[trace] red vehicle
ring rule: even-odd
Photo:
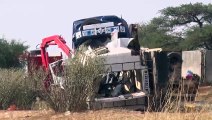
[[[65,54],[69,57],[71,57],[71,56],[73,53],[70,48],[66,45],[66,41],[60,36],[57,35],[51,36],[43,39],[40,47],[41,49],[41,53],[42,65],[47,71],[49,68],[49,64],[58,60],[62,59],[62,53],[60,57],[58,56],[53,57],[49,56],[47,51],[46,50],[49,45],[56,45],[61,49],[62,49]],[[58,58],[60,59],[57,59]]]
[[[26,59],[27,63],[27,70],[29,74],[33,74],[31,73],[35,70],[43,69],[47,74],[47,76],[45,80],[45,87],[47,88],[52,80],[57,81],[54,79],[59,79],[55,76],[54,71],[55,64],[63,60],[62,52],[59,56],[49,56],[48,51],[47,53],[47,48],[52,45],[56,45],[69,57],[71,57],[73,53],[70,48],[66,45],[66,41],[60,36],[59,35],[55,35],[53,36],[47,37],[43,39],[42,38],[42,42],[40,46],[40,49],[30,51],[30,52],[25,54],[22,56],[21,57]]]

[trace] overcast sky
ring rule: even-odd
[[[25,45],[30,45],[30,49],[35,49],[37,44],[41,43],[42,38],[52,35],[58,34],[63,36],[68,43],[71,44],[72,32],[72,24],[75,20],[84,18],[97,16],[104,15],[113,15],[122,16],[129,23],[137,23],[146,22],[150,20],[154,17],[158,15],[158,11],[166,7],[171,6],[177,6],[183,4],[189,3],[202,2],[206,4],[212,3],[212,0],[0,0],[0,36],[9,39],[14,39],[22,41],[26,41]]]

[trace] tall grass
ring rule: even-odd
[[[104,72],[103,60],[97,57],[93,57],[85,55],[83,51],[79,52],[74,59],[69,59],[67,64],[65,67],[63,76],[64,82],[64,90],[59,85],[55,85],[51,84],[47,89],[44,85],[44,81],[47,76],[46,72],[42,70],[37,70],[33,71],[30,75],[27,75],[24,70],[16,69],[0,69],[0,105],[4,108],[2,109],[7,109],[11,104],[15,104],[19,109],[30,109],[32,104],[35,100],[36,97],[39,97],[47,102],[55,111],[62,112],[69,110],[72,111],[79,111],[87,109],[88,106],[86,102],[89,100],[93,99],[98,89],[99,84],[101,79],[94,79]]]
[[[25,74],[23,70],[17,69],[0,69],[0,103],[3,108],[3,109],[7,109],[11,104],[15,104],[19,109],[30,109],[31,107],[31,105],[35,97],[34,94],[32,81],[28,80],[30,79],[25,79]]]
[[[181,79],[183,80],[179,80],[178,84],[174,84],[174,82],[172,81],[168,82],[167,87],[164,88],[160,90],[158,90],[159,92],[151,97],[150,96],[149,103],[149,111],[164,112],[172,113],[185,112],[189,112],[189,111],[185,106],[186,103],[193,102],[195,99],[195,95],[197,94],[198,88],[199,82],[198,84],[199,79],[193,81],[189,80]],[[198,109],[198,111],[203,111],[204,108],[200,108],[202,109]],[[196,110],[197,112],[197,109],[193,109]]]
[[[41,70],[33,72],[30,76],[26,77],[25,71],[18,69],[0,69],[0,105],[4,108],[2,109],[6,109],[12,104],[16,104],[19,109],[30,109],[32,104],[37,96],[46,101],[55,111],[62,112],[69,110],[72,111],[79,111],[86,110],[89,106],[86,101],[93,101],[98,89],[101,79],[101,74],[105,72],[103,64],[104,60],[98,57],[90,56],[85,55],[83,51],[80,51],[75,57],[74,59],[69,59],[64,69],[63,80],[64,78],[64,90],[58,85],[51,85],[47,90],[44,86],[44,80],[46,76],[45,72]],[[189,91],[189,87],[185,89],[183,81],[179,82],[179,87],[174,89],[173,83],[169,83],[167,87],[161,90],[157,95],[150,98],[148,111],[160,112],[167,113],[179,113],[185,110],[182,102],[187,102],[186,96],[182,95]]]
[[[45,93],[41,96],[44,96],[44,99],[50,103],[50,104],[55,111],[63,112],[68,110],[73,111],[77,111],[86,110],[88,106],[87,101],[93,99],[98,89],[99,84],[101,79],[96,79],[98,76],[104,72],[103,59],[102,59],[98,57],[94,57],[86,56],[84,52],[80,52],[76,54],[74,59],[69,59],[67,65],[65,66],[63,80],[64,78],[64,83],[63,85],[64,89],[61,89],[59,85],[51,85],[49,91],[45,91]]]

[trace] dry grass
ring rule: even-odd
[[[60,113],[60,114],[52,112],[53,111],[9,111],[11,112],[1,111],[0,114],[0,119],[19,119],[17,120],[23,119],[38,120],[36,119],[47,120],[73,120],[211,120],[212,118],[211,113],[212,115],[212,112],[196,113],[165,113],[157,112],[151,113],[147,112],[145,113],[136,111],[118,110],[120,109],[114,110],[115,109],[111,110],[106,110],[92,111],[73,113],[75,112],[71,113],[67,114],[68,113]]]
[[[205,101],[212,104],[212,86],[202,86],[204,87],[200,87],[198,91],[198,94],[196,100],[199,101]]]
[[[34,93],[32,89],[33,84],[32,84],[31,80],[27,79],[25,79],[23,70],[15,69],[0,69],[0,106],[4,109],[6,109],[10,106],[8,105],[14,104],[20,109],[30,109],[34,98]]]
[[[52,85],[49,87],[49,91],[41,90],[44,91],[44,92],[42,96],[44,100],[46,100],[55,111],[60,112],[64,112],[68,110],[71,111],[79,111],[86,110],[88,105],[87,106],[87,102],[88,98],[92,98],[94,97],[89,97],[95,95],[99,85],[96,85],[96,83],[100,83],[100,79],[96,79],[100,74],[104,73],[103,59],[96,57],[92,57],[86,56],[83,52],[79,51],[80,52],[75,55],[74,59],[70,59],[65,67],[63,76],[64,83],[63,85],[64,89],[63,89],[58,85]]]

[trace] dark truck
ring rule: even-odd
[[[72,40],[75,49],[78,49],[81,45],[89,46],[94,49],[103,47],[108,49],[108,52],[102,54],[102,51],[100,56],[105,58],[105,66],[109,69],[102,78],[96,97],[88,100],[90,110],[91,109],[112,108],[117,107],[133,109],[143,109],[147,108],[147,97],[149,93],[149,81],[148,70],[147,66],[141,65],[140,57],[138,53],[137,55],[132,54],[134,50],[140,51],[140,46],[138,42],[137,29],[135,24],[128,26],[127,22],[123,19],[116,16],[111,15],[109,16],[100,16],[94,17],[78,20],[73,22],[73,36]],[[125,41],[129,41],[125,47],[121,46],[113,48],[108,48],[107,44],[112,42],[112,35],[115,31],[117,34],[117,40],[122,46],[121,42],[125,43]]]
[[[111,33],[115,30],[119,31],[118,32],[118,38],[129,38],[131,37],[129,29],[127,22],[123,19],[116,16],[111,15],[109,16],[101,16],[89,18],[78,20],[73,22],[73,36],[72,40],[74,44],[75,48],[78,48],[81,44],[90,39],[94,40],[95,41],[105,42],[107,39],[111,37]]]

